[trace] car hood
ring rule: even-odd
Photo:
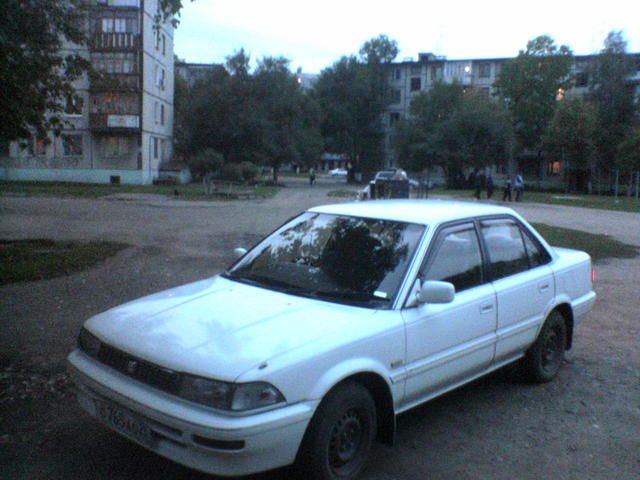
[[[173,370],[231,381],[235,380],[243,373],[265,361],[342,330],[352,330],[354,320],[374,314],[374,310],[329,303],[251,286],[219,277],[215,277],[155,294],[121,305],[89,319],[85,327],[102,341],[127,353]]]

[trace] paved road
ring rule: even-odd
[[[64,357],[73,346],[78,328],[85,319],[118,303],[218,272],[228,264],[233,246],[249,245],[299,211],[313,205],[337,201],[326,193],[344,186],[325,182],[310,188],[301,180],[269,200],[232,202],[196,203],[144,197],[133,201],[41,198],[0,198],[0,238],[108,239],[127,242],[133,246],[93,269],[62,278],[0,287],[0,382],[20,377],[31,390],[24,398],[10,401],[0,398],[0,478],[35,479],[177,479],[206,478],[142,450],[99,426],[76,407],[64,382]],[[523,383],[507,369],[401,416],[395,447],[376,446],[375,457],[365,479],[537,479],[543,478],[640,479],[640,333],[638,287],[640,283],[640,256],[630,260],[609,259],[598,265],[598,304],[576,334],[575,344],[558,379],[544,386],[530,386]],[[515,208],[529,220],[610,235],[629,243],[640,244],[640,214],[519,203]],[[257,477],[264,479],[288,478],[289,471],[281,470]],[[62,388],[46,393],[48,382],[61,378]]]

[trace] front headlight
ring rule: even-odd
[[[263,408],[286,401],[283,396],[274,386],[264,382],[259,382],[240,384],[236,384],[183,374],[179,396],[191,401],[218,409],[234,411],[245,411]]]

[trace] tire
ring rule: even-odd
[[[357,478],[365,467],[377,430],[376,409],[374,401],[366,388],[357,382],[350,381],[335,388],[324,398],[313,417],[302,442],[296,463],[299,477],[308,480],[349,480]]]
[[[545,383],[550,381],[555,378],[561,367],[563,361],[567,338],[567,328],[563,316],[557,311],[553,311],[546,320],[535,342],[529,349],[523,360],[523,365],[525,372],[531,381],[538,383]]]

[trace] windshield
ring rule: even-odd
[[[388,308],[396,294],[406,270],[424,230],[424,226],[393,221],[361,218],[314,213],[305,213],[283,226],[255,247],[224,276],[229,278],[269,288],[330,301],[353,304],[375,308]]]

